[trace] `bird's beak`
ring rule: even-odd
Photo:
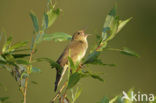
[[[93,35],[91,34],[85,34],[86,37]]]

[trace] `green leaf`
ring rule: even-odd
[[[119,24],[118,28],[117,33],[121,31],[124,26],[132,19],[132,18],[132,17],[125,20],[121,20],[120,19]]]
[[[114,24],[117,22],[115,22],[116,18],[115,20],[116,16],[116,8],[114,7],[109,13],[106,17],[105,24],[104,22],[104,26],[103,29],[104,27],[102,34],[103,41],[104,39],[105,41],[107,37],[108,39],[108,36],[112,35],[111,32],[111,30],[112,32],[114,28]]]
[[[56,42],[60,42],[68,40],[71,40],[72,36],[62,32],[55,32],[57,33],[48,34],[44,34],[42,38],[42,40],[51,41],[49,40],[54,40]]]
[[[96,79],[103,82],[104,81],[99,75],[95,74],[90,74],[90,76],[94,79]]]
[[[114,98],[109,101],[109,103],[115,103],[115,102],[118,98],[118,96],[115,96]]]
[[[35,32],[38,32],[39,30],[38,18],[37,17],[33,11],[31,11],[30,14],[31,20],[32,18],[33,25],[35,29]]]
[[[67,89],[70,89],[74,87],[79,81],[82,76],[82,74],[77,72],[74,73],[70,75],[72,76],[69,77],[69,81],[68,84]]]
[[[69,60],[70,67],[72,71],[73,74],[76,70],[77,69],[71,57],[68,57],[68,62]]]
[[[8,52],[15,51],[15,49],[18,49],[22,47],[26,46],[27,42],[19,42],[17,43],[16,43],[9,48],[8,51]]]
[[[99,65],[105,66],[109,66],[113,67],[117,65],[113,64],[107,64],[103,63],[101,59],[96,59],[93,61],[88,63],[88,64]]]
[[[28,61],[20,59],[17,59],[16,62],[18,64],[29,65],[30,63]]]
[[[1,55],[0,56],[0,61],[6,62],[5,58]]]
[[[91,64],[95,62],[95,60],[96,62],[101,52],[97,51],[94,51],[90,53],[86,58],[83,63],[84,64]]]
[[[45,12],[44,15],[43,19],[42,23],[43,21],[42,25],[44,30],[48,28],[48,16]]]
[[[0,97],[0,102],[3,102],[9,99],[9,97]]]
[[[60,70],[62,70],[62,67],[56,62],[49,58],[38,58],[34,61],[38,62],[45,61],[49,63],[52,68],[56,68]]]
[[[110,28],[111,30],[110,36],[106,39],[107,41],[111,40],[116,36],[119,23],[119,17],[115,17],[113,22],[112,23]]]
[[[91,71],[84,71],[83,69],[82,74],[83,77],[88,77],[89,76],[93,78],[94,79],[96,79],[103,82],[104,81],[98,74],[90,72]]]
[[[10,38],[7,38],[7,40],[4,45],[2,49],[3,54],[4,53],[7,52],[8,48],[10,48],[12,40],[12,37],[8,37]]]
[[[106,97],[105,97],[99,102],[97,103],[109,103],[109,99]]]
[[[31,68],[31,72],[41,72],[39,68],[33,67]]]
[[[60,9],[56,9],[52,8],[47,12],[48,18],[48,27],[50,27],[55,21],[59,15],[61,10]]]
[[[39,84],[35,81],[30,81],[34,84]]]
[[[23,58],[31,55],[29,54],[12,54],[14,58]]]
[[[132,56],[139,57],[139,55],[133,51],[128,48],[124,47],[121,51],[121,53],[127,55]]]
[[[75,102],[78,98],[80,95],[82,91],[82,89],[79,89],[77,86],[76,91],[74,95],[73,89],[71,89],[72,97],[72,103],[76,103]]]

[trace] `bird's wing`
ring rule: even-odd
[[[57,61],[57,63],[61,65],[63,67],[66,63],[67,65],[68,59],[69,54],[73,60],[73,61],[77,61],[77,58],[79,54],[86,51],[86,47],[84,43],[77,41],[71,41],[73,42],[69,42],[71,43],[66,47],[64,51],[61,55]],[[69,53],[70,50],[70,55]]]
[[[56,68],[57,71],[55,85],[55,91],[56,91],[59,84],[62,79],[63,76],[67,68],[65,69],[64,65],[65,66],[67,64],[68,60],[68,56],[70,55],[73,61],[74,62],[76,62],[78,58],[78,56],[81,52],[85,52],[86,50],[85,51],[86,48],[84,44],[85,43],[82,43],[77,41],[73,41],[66,47],[68,48],[65,48],[64,52],[63,52],[57,61],[57,63],[61,65],[63,69],[64,70],[60,70]],[[70,54],[69,53],[70,51]]]

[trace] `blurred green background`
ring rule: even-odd
[[[78,103],[95,103],[99,101],[103,96],[113,97],[116,95],[121,94],[123,90],[127,90],[131,88],[131,87],[135,87],[137,91],[141,91],[141,93],[153,93],[156,95],[156,46],[156,1],[154,0],[89,0],[57,0],[57,7],[63,9],[62,13],[54,24],[48,31],[48,33],[57,32],[65,32],[71,34],[80,29],[84,27],[88,28],[86,32],[93,34],[101,34],[102,28],[106,15],[116,2],[118,5],[118,15],[123,18],[133,17],[133,19],[119,34],[115,39],[111,41],[109,45],[116,48],[127,47],[135,51],[142,56],[139,58],[131,57],[123,55],[117,52],[113,52],[107,51],[103,53],[101,57],[105,63],[113,63],[118,66],[114,67],[90,66],[90,70],[100,72],[101,70],[105,74],[101,76],[104,78],[104,83],[94,80],[90,78],[82,79],[79,85],[83,90],[81,95],[77,102]],[[47,3],[47,0],[0,0],[0,28],[4,28],[7,32],[8,35],[12,35],[15,41],[20,41],[27,40],[31,41],[33,28],[31,20],[29,16],[30,9],[37,13],[41,25],[42,16],[45,7]],[[49,101],[54,95],[53,88],[54,90],[55,70],[50,69],[49,65],[45,63],[35,64],[35,66],[40,68],[43,72],[30,75],[31,79],[39,83],[36,85],[29,82],[27,102],[30,103],[49,103]],[[0,82],[7,88],[7,92],[2,88],[0,88],[0,96],[9,96],[12,103],[20,103],[22,96],[18,90],[18,86],[15,81],[7,71],[3,70],[0,73]],[[44,57],[49,57],[56,60],[61,53],[68,42],[58,43],[52,42],[45,42],[39,45],[38,52],[35,56]],[[89,49],[95,44],[95,35],[88,38],[89,42]]]

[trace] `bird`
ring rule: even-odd
[[[70,56],[74,64],[75,63],[80,62],[85,55],[88,48],[88,43],[87,38],[89,34],[85,34],[84,30],[80,30],[76,32],[75,31],[74,35],[73,35],[71,40],[64,50],[62,54],[60,56],[56,62],[57,63],[62,67],[62,69],[58,68],[56,68],[56,75],[55,86],[54,90],[56,93],[57,89],[57,88],[59,84],[62,79],[62,77],[64,74],[66,66],[68,67],[68,57]]]

